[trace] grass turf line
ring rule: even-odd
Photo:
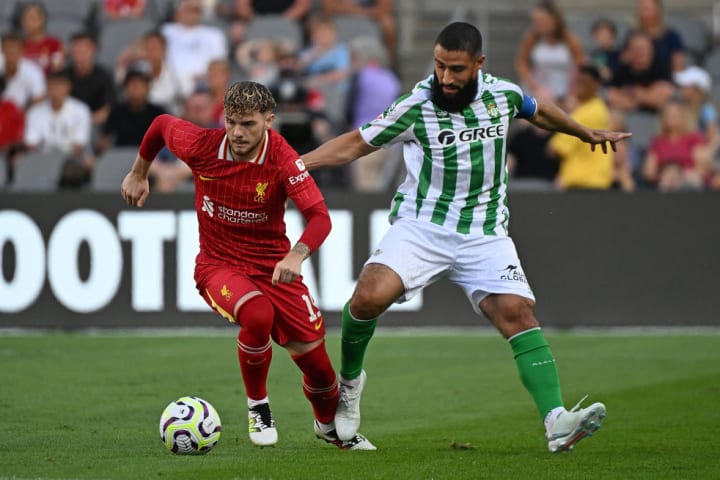
[[[573,454],[552,455],[547,452],[540,421],[528,394],[521,387],[509,347],[499,336],[473,335],[376,337],[370,345],[366,365],[370,377],[363,398],[363,433],[379,447],[377,452],[343,452],[314,438],[310,406],[301,393],[301,375],[282,348],[275,352],[269,380],[270,397],[281,439],[275,448],[257,449],[249,444],[243,390],[237,365],[234,336],[165,338],[58,334],[0,336],[0,403],[3,407],[0,442],[0,478],[96,479],[256,479],[494,479],[513,478],[674,479],[713,478],[717,473],[717,440],[714,432],[720,423],[720,412],[716,404],[720,394],[720,335],[579,335],[556,333],[549,336],[559,366],[567,407],[589,392],[589,401],[604,401],[609,408],[605,426],[593,438],[581,441]],[[208,399],[219,411],[224,429],[218,446],[205,457],[182,457],[169,454],[159,440],[158,421],[165,404],[188,393]],[[337,336],[330,336],[327,343],[333,360],[339,359]],[[451,449],[452,442],[471,448]]]

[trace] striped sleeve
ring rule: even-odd
[[[421,107],[425,100],[419,95],[415,93],[409,93],[400,97],[377,118],[362,126],[359,130],[362,137],[368,144],[377,147],[381,147],[399,142],[403,142],[412,139],[414,134],[412,127],[421,111]]]

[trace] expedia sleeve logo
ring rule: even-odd
[[[449,129],[444,129],[439,132],[437,136],[437,140],[440,145],[447,146],[456,143],[464,143],[480,141],[486,139],[496,138],[505,136],[505,124],[496,124],[487,126],[465,129],[457,131]]]

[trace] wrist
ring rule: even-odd
[[[309,257],[312,253],[309,246],[302,242],[298,242],[289,252],[297,256],[302,260],[304,260]]]

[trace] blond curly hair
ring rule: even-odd
[[[229,87],[224,96],[224,106],[225,114],[229,116],[237,115],[242,116],[259,112],[264,114],[271,113],[275,108],[277,104],[272,94],[268,88],[260,83],[248,81],[242,81],[235,83]]]

